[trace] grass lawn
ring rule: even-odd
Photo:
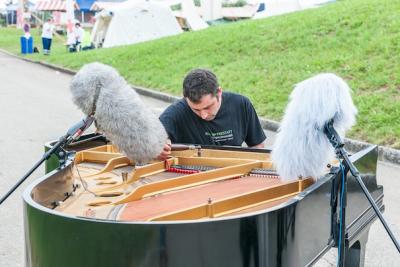
[[[37,60],[42,60],[77,70],[85,63],[98,61],[115,66],[131,84],[147,87],[177,95],[181,95],[182,79],[189,70],[196,67],[205,67],[211,69],[216,73],[223,88],[246,95],[252,100],[260,116],[278,121],[282,118],[289,94],[295,84],[320,72],[333,72],[345,79],[353,90],[353,97],[359,112],[357,125],[348,133],[348,137],[400,149],[400,22],[398,18],[400,10],[400,0],[343,0],[320,8],[261,20],[251,20],[219,26],[196,32],[188,32],[181,35],[135,45],[96,50],[72,54],[67,53],[62,41],[56,41],[51,56],[31,55],[27,57]],[[21,32],[15,29],[0,29],[0,47],[19,54],[18,38]],[[40,38],[35,36],[36,45],[41,48],[38,44]]]

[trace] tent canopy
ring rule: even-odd
[[[41,1],[38,1],[36,4],[35,9],[39,11],[61,11],[65,12],[66,10],[66,1],[56,0],[45,0]],[[79,10],[80,9],[78,4],[75,1],[74,4],[74,8],[75,10]]]
[[[90,8],[91,11],[99,11],[112,8],[124,2],[126,2],[126,0],[94,0],[96,1],[92,1],[92,4]],[[149,0],[151,1],[155,1],[163,4],[169,6],[179,4],[183,1],[181,0]],[[130,0],[130,2],[143,2],[143,0]],[[82,6],[78,0],[78,2],[81,8],[82,8]],[[189,0],[192,1],[194,0]]]
[[[108,2],[96,1],[91,5],[90,10],[93,11],[100,11],[106,9],[111,9],[112,7],[121,4],[118,2]]]
[[[92,41],[96,47],[109,47],[132,44],[160,38],[181,33],[182,30],[169,7],[158,2],[148,1],[132,1],[122,3],[98,13],[92,33]]]

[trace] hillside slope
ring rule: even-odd
[[[77,70],[85,63],[95,61],[113,65],[132,84],[153,88],[177,95],[181,95],[182,79],[191,68],[202,67],[212,69],[218,76],[223,89],[245,94],[252,100],[260,116],[276,120],[281,120],[288,96],[296,83],[320,72],[333,72],[344,78],[351,85],[355,102],[359,110],[358,123],[348,135],[349,137],[379,144],[400,148],[400,45],[400,21],[398,17],[400,6],[400,0],[346,0],[330,4],[320,8],[259,20],[246,21],[213,27],[202,31],[185,33],[181,35],[135,45],[71,54],[66,53],[65,48],[59,46],[51,56],[33,55],[33,59],[43,60]],[[7,47],[7,43],[2,41],[3,30],[0,30],[0,47]]]

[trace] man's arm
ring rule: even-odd
[[[265,148],[265,147],[264,143],[260,143],[260,144],[250,147],[252,148]]]
[[[167,133],[169,139],[168,139],[164,145],[163,149],[158,156],[157,159],[162,160],[166,160],[171,154],[171,144],[172,142],[176,142],[177,136],[177,123],[176,119],[177,115],[172,103],[160,116],[159,119],[163,125]]]

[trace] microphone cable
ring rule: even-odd
[[[339,222],[339,229],[338,248],[338,259],[337,266],[339,267],[341,256],[341,245],[343,241],[344,243],[344,238],[342,235],[343,220],[342,219],[343,213],[342,215],[343,210],[342,206],[344,205],[343,200],[344,193],[345,173],[345,168],[342,163],[340,163],[341,177],[341,181],[340,202]]]
[[[82,187],[85,189],[83,190],[92,194],[96,197],[98,197],[98,195],[92,191],[88,189],[87,183],[83,180],[80,174],[78,167],[75,164],[75,168],[79,177],[80,183],[81,181]]]

